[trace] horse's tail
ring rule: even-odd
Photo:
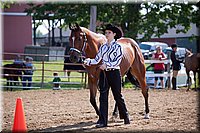
[[[137,87],[140,87],[138,80],[131,74],[130,69],[129,69],[126,75],[127,75],[128,80],[134,85]]]
[[[146,69],[144,61],[144,58],[140,49],[137,43],[132,39],[130,39],[130,42],[135,52],[134,51],[135,57],[135,59],[134,59],[132,67],[131,66],[130,71],[132,71],[132,75],[134,75],[140,84],[140,85],[142,88],[146,88],[147,87],[146,82]],[[134,70],[131,70],[132,69]]]

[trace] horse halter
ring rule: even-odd
[[[84,39],[83,43],[83,47],[82,47],[81,51],[74,47],[75,37],[74,35],[72,38],[73,42],[72,43],[72,48],[70,48],[70,51],[74,51],[80,54],[80,55],[84,54],[85,56],[85,49],[87,41],[86,33],[84,32],[82,32]]]

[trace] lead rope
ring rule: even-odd
[[[109,90],[109,86],[106,90],[102,91],[99,87],[99,81],[98,79],[97,86],[98,90],[100,93],[104,93],[108,91]],[[107,78],[104,70],[102,70],[104,75],[104,79],[102,80],[104,80],[103,85],[103,87],[106,87],[106,84]]]

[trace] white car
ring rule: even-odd
[[[146,67],[146,80],[147,84],[150,88],[154,88],[154,82],[155,78],[153,77],[154,71],[153,65],[150,65]],[[186,86],[187,76],[186,74],[184,65],[181,63],[181,69],[178,73],[177,80],[177,85],[178,87],[185,86]],[[168,76],[164,76],[163,81],[164,79],[164,86],[165,88],[169,87],[167,86],[168,80],[167,82]],[[159,77],[158,79],[158,84],[156,88],[161,88],[161,85]],[[163,73],[167,75],[169,73],[166,71]],[[172,70],[169,71],[172,73]],[[172,88],[172,85],[171,86]]]
[[[168,47],[168,44],[160,42],[141,42],[139,45],[140,48],[144,57],[144,59],[149,59],[153,56],[152,55],[156,49],[156,46],[161,46],[163,50]]]

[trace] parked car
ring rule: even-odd
[[[184,58],[186,53],[186,48],[181,47],[177,47],[177,51],[176,54],[177,54],[179,58]],[[172,50],[172,48],[170,47],[168,47],[164,49],[163,52],[164,52],[166,56],[171,54]]]
[[[147,66],[146,69],[146,80],[147,84],[150,88],[154,88],[154,82],[155,78],[153,76],[149,76],[154,74],[154,68],[152,63],[151,65]],[[187,76],[185,70],[184,64],[181,63],[181,69],[178,74],[177,79],[177,85],[178,87],[185,86],[186,86]],[[166,76],[164,76],[163,80],[164,78],[164,81],[165,85],[164,85],[166,89],[167,87],[168,77]],[[156,88],[161,88],[160,78],[159,80],[158,78],[158,84]],[[167,74],[168,73],[166,69],[164,73],[165,74]]]
[[[139,45],[140,48],[142,52],[144,59],[150,59],[151,58],[153,54],[156,49],[156,47],[157,45],[161,46],[163,50],[168,47],[168,44],[160,42],[141,42]]]

